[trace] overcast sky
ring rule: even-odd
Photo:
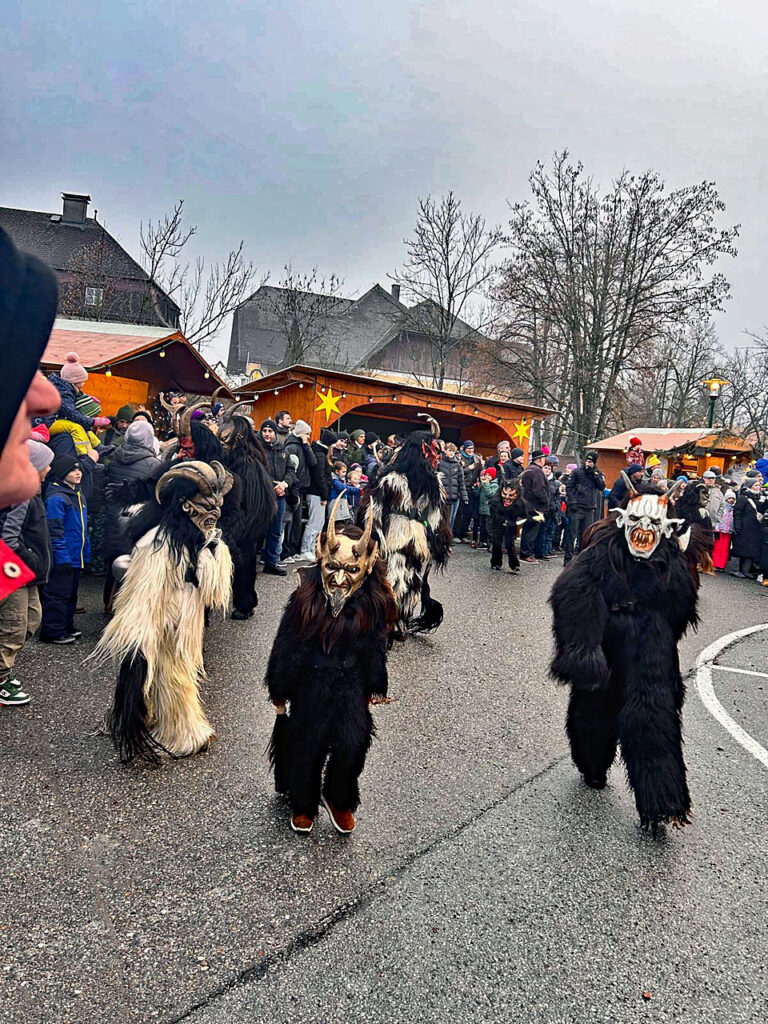
[[[61,191],[88,191],[101,220],[135,256],[139,221],[160,215],[183,195],[190,220],[199,226],[193,254],[219,259],[242,237],[258,270],[278,277],[283,264],[342,275],[347,294],[358,294],[399,266],[419,196],[455,190],[466,206],[495,222],[505,221],[507,202],[526,198],[528,174],[535,161],[566,147],[605,183],[622,168],[659,170],[671,188],[714,179],[728,207],[722,223],[742,223],[738,258],[723,265],[734,295],[717,328],[726,344],[745,344],[741,331],[767,325],[766,98],[768,91],[768,7],[763,0],[498,0],[386,0],[282,0],[95,3],[9,0],[0,35],[0,205],[58,211]],[[225,353],[229,332],[216,343],[217,354]]]

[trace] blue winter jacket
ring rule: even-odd
[[[52,480],[46,490],[45,504],[50,536],[54,567],[68,566],[81,570],[90,560],[90,541],[87,530],[87,505],[79,487],[75,488],[57,480]]]

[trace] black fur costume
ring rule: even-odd
[[[517,487],[504,481],[501,488],[492,498],[489,504],[490,512],[491,564],[492,568],[500,568],[502,564],[502,546],[506,549],[509,568],[514,572],[519,572],[520,562],[516,547],[516,542],[518,521],[527,519],[526,509]],[[503,491],[511,498],[511,504],[505,505]]]
[[[682,750],[681,719],[684,689],[676,646],[688,627],[697,625],[698,575],[674,534],[661,540],[649,559],[633,557],[623,531],[612,518],[597,522],[585,536],[584,549],[557,578],[549,600],[554,612],[555,655],[551,665],[551,675],[571,688],[566,728],[574,761],[588,785],[602,789],[619,745],[642,825],[654,827],[663,822],[686,824],[691,805]],[[654,493],[650,487],[642,487],[643,493]]]
[[[389,464],[381,470],[374,485],[366,490],[358,515],[358,522],[363,522],[369,503],[372,507],[374,532],[382,555],[387,561],[387,575],[398,605],[398,623],[392,635],[404,640],[407,634],[434,630],[442,623],[443,606],[431,597],[428,579],[431,566],[443,569],[447,563],[451,543],[450,516],[439,475],[436,468],[440,453],[436,443],[440,428],[429,416],[433,431],[415,431],[410,433]],[[414,615],[420,602],[420,615]]]
[[[225,419],[221,429],[226,438],[226,445],[202,422],[193,420],[190,427],[195,458],[206,462],[219,461],[232,473],[234,480],[232,490],[225,496],[220,525],[223,536],[230,550],[234,567],[233,588],[233,618],[244,619],[251,617],[258,602],[255,586],[258,552],[276,511],[276,501],[273,485],[266,467],[266,457],[249,418],[235,414],[229,421]]]
[[[714,530],[707,508],[709,490],[703,480],[695,479],[690,481],[674,505],[674,516],[684,520],[683,530],[690,526],[691,537],[688,552],[689,560],[703,572],[713,573],[712,553],[715,539]]]
[[[323,588],[319,564],[300,570],[301,582],[286,606],[272,649],[265,679],[271,701],[277,705],[289,704],[290,713],[277,716],[269,751],[277,791],[288,795],[294,815],[316,816],[321,794],[339,809],[353,811],[359,803],[359,779],[375,729],[368,706],[370,698],[387,696],[387,634],[397,615],[383,560],[377,560],[371,573],[334,618]],[[358,539],[364,532],[349,525],[339,532]],[[325,544],[326,533],[319,540]]]

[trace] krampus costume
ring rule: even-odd
[[[594,525],[586,534],[583,551],[557,578],[549,600],[554,612],[555,655],[550,667],[553,678],[572,686],[566,724],[573,760],[589,786],[602,789],[619,745],[642,825],[654,827],[666,822],[681,826],[689,821],[690,800],[682,751],[681,718],[684,689],[679,667],[677,644],[688,627],[697,625],[698,574],[685,553],[691,534],[678,532],[681,520],[667,518],[668,504],[677,490],[677,485],[664,496],[644,484],[639,491],[627,477],[628,507]]]
[[[707,506],[709,497],[709,489],[702,479],[694,479],[688,483],[682,493],[675,502],[673,514],[683,522],[682,530],[690,526],[690,543],[688,549],[689,560],[703,573],[712,574],[714,571],[712,559],[715,538],[714,531]]]
[[[387,466],[381,470],[373,487],[367,489],[359,514],[366,517],[368,506],[373,509],[373,525],[382,555],[387,561],[387,575],[398,605],[398,621],[392,637],[403,640],[408,633],[435,630],[443,619],[443,606],[430,596],[428,577],[431,566],[444,567],[450,554],[451,535],[449,510],[444,499],[444,491],[437,469],[441,455],[438,443],[440,432],[438,422],[429,415],[418,413],[430,422],[431,431],[412,431]],[[420,615],[414,615],[420,601]]]
[[[134,529],[147,528],[134,547],[131,557],[116,560],[115,573],[121,568],[125,574],[114,602],[114,614],[92,656],[100,663],[112,657],[120,664],[114,701],[107,722],[122,760],[127,763],[138,757],[157,763],[162,751],[174,757],[188,756],[206,747],[214,732],[202,709],[197,687],[204,676],[203,641],[205,611],[209,608],[225,611],[230,603],[232,566],[229,551],[217,527],[224,495],[231,485],[231,477],[221,464],[184,461],[167,471],[156,484],[156,504],[146,506],[135,518]]]
[[[500,571],[502,564],[502,545],[506,550],[510,572],[520,573],[520,562],[516,547],[517,527],[526,521],[527,514],[524,502],[520,496],[518,484],[505,479],[502,474],[502,482],[500,490],[490,499],[491,568]]]
[[[335,521],[342,492],[332,508],[326,532],[319,534],[316,544],[317,563],[300,571],[301,582],[286,606],[272,649],[265,678],[270,697],[278,713],[269,749],[277,791],[288,795],[292,811],[291,828],[297,832],[310,832],[321,800],[336,830],[346,835],[356,827],[353,813],[359,802],[358,783],[374,731],[368,705],[373,697],[387,696],[387,634],[397,618],[397,609],[377,544],[373,539],[370,513],[365,531],[355,526],[336,527]]]

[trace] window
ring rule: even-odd
[[[85,292],[85,305],[91,307],[97,307],[101,305],[103,300],[103,288],[97,287],[86,287]]]

